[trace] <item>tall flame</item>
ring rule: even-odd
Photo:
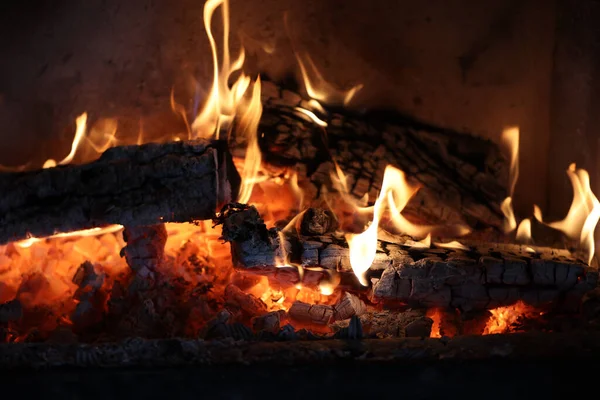
[[[261,82],[259,77],[253,82],[242,70],[245,58],[244,48],[233,62],[230,55],[229,42],[230,25],[229,20],[229,0],[208,0],[205,5],[203,17],[206,32],[211,48],[213,67],[212,85],[205,104],[191,125],[192,137],[211,138],[220,139],[224,132],[229,140],[233,134],[237,137],[246,141],[247,145],[246,155],[241,172],[242,180],[238,201],[245,203],[249,200],[256,182],[261,163],[261,155],[258,142],[258,127],[262,111],[262,107],[260,99],[261,89]],[[223,27],[221,64],[219,60],[217,44],[211,28],[211,24],[214,14],[221,6],[221,19]],[[230,87],[229,81],[235,72],[239,72],[239,76]]]
[[[238,57],[232,63],[229,48],[229,0],[208,0],[205,5],[203,17],[206,32],[211,47],[213,67],[213,73],[212,86],[205,104],[203,108],[192,124],[192,129],[194,137],[214,137],[219,140],[222,131],[229,133],[239,104],[250,84],[250,78],[241,72],[239,77],[230,88],[228,82],[233,73],[241,70],[245,59],[245,54],[242,48]],[[216,9],[221,6],[221,17],[223,28],[223,50],[221,67],[219,67],[217,44],[211,28],[212,19]]]
[[[359,234],[346,234],[346,239],[348,243],[350,262],[354,273],[362,285],[367,286],[366,274],[375,258],[377,246],[377,236],[379,223],[387,207],[392,213],[392,220],[397,228],[410,235],[419,236],[427,234],[432,228],[413,224],[400,214],[412,196],[418,191],[419,187],[410,185],[403,171],[388,165],[385,170],[380,194],[373,207],[373,218],[369,227],[363,232]]]
[[[71,163],[83,138],[84,138],[86,132],[87,118],[87,113],[83,112],[76,120],[76,132],[71,146],[71,150],[69,154],[62,160],[58,162],[58,165],[65,165]],[[44,163],[43,168],[48,168],[55,167],[57,164],[56,160],[50,159]]]
[[[588,172],[583,169],[577,169],[575,163],[572,163],[567,170],[567,174],[571,182],[573,189],[573,197],[571,205],[566,217],[562,220],[554,222],[546,223],[546,225],[563,232],[566,236],[572,240],[579,240],[580,248],[586,253],[588,260],[588,265],[592,260],[595,252],[594,231],[600,218],[600,203],[592,191],[590,185],[590,180]],[[534,209],[534,216],[538,221],[543,223],[542,213],[537,205]]]
[[[519,174],[519,165],[518,161],[519,151],[519,127],[509,127],[504,129],[501,139],[504,144],[509,148],[510,156],[509,185],[509,196],[501,203],[501,210],[505,216],[504,225],[504,229],[505,233],[512,232],[517,226],[512,204],[512,200],[514,193],[514,191]]]

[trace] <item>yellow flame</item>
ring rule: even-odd
[[[296,198],[298,199],[299,203],[298,209],[301,210],[304,208],[304,194],[303,190],[299,187],[298,182],[298,176],[296,172],[295,172],[291,175],[290,180],[290,186]]]
[[[363,84],[358,84],[347,90],[341,90],[336,88],[326,81],[314,63],[312,59],[307,53],[301,52],[295,52],[296,59],[300,68],[305,88],[308,95],[313,99],[327,103],[340,103],[345,106],[348,105],[357,92],[363,88]]]
[[[203,19],[208,39],[211,47],[213,67],[213,74],[212,85],[205,105],[192,124],[193,135],[206,138],[213,137],[219,139],[222,131],[229,133],[238,105],[250,84],[250,78],[242,73],[233,85],[229,87],[228,80],[233,73],[240,70],[243,65],[245,57],[243,48],[237,58],[232,64],[229,49],[229,0],[209,0],[205,3]],[[221,67],[219,67],[217,45],[211,27],[212,18],[216,10],[221,5],[221,17],[223,28],[223,51]]]
[[[238,201],[242,203],[247,203],[252,193],[256,178],[260,169],[262,156],[259,146],[257,132],[262,112],[262,108],[260,96],[261,90],[261,83],[259,78],[253,85],[252,96],[249,104],[239,123],[239,130],[235,133],[247,139],[247,147],[242,174],[242,182]]]
[[[71,146],[71,150],[69,154],[62,160],[57,164],[60,165],[65,165],[71,163],[77,151],[77,149],[86,132],[87,116],[85,112],[76,118],[76,132]],[[44,169],[54,167],[57,165],[56,161],[52,159],[48,159],[43,166]]]
[[[469,247],[468,247],[457,241],[450,241],[452,242],[444,243],[434,243],[436,247],[444,248],[448,249],[465,250],[470,250]]]
[[[501,210],[505,216],[504,225],[504,229],[505,233],[512,232],[517,226],[512,205],[512,199],[519,174],[519,165],[518,161],[519,153],[519,127],[509,127],[504,129],[501,139],[504,144],[509,148],[510,156],[509,183],[509,196],[501,203]]]
[[[532,238],[531,227],[531,221],[529,218],[525,218],[527,219],[522,220],[517,229],[516,236],[516,240],[520,242],[525,243],[529,242]]]
[[[84,237],[101,235],[109,233],[114,233],[124,228],[120,225],[111,225],[106,227],[100,228],[100,227],[76,231],[63,233],[60,233],[43,238],[32,237],[19,241],[15,242],[15,245],[22,248],[27,248],[31,246],[35,243],[39,242],[46,239],[59,238]]]
[[[387,206],[393,214],[392,220],[397,228],[410,235],[420,236],[427,233],[428,227],[419,226],[411,223],[399,214],[404,208],[410,199],[420,187],[411,186],[406,178],[404,172],[388,164],[385,170],[380,194],[373,207],[373,220],[369,227],[363,232],[359,234],[346,234],[346,239],[348,243],[350,262],[354,273],[362,285],[367,286],[366,273],[372,264],[375,257],[377,246],[377,236],[379,223]]]
[[[577,169],[575,163],[572,163],[567,170],[567,174],[571,182],[573,189],[573,197],[571,205],[566,217],[562,220],[545,224],[564,233],[570,240],[579,240],[580,249],[584,251],[588,258],[588,265],[592,260],[595,252],[594,231],[600,218],[600,203],[592,191],[590,185],[590,180],[588,172],[584,169]],[[543,223],[542,213],[538,206],[534,206],[534,215],[537,220]]]
[[[327,127],[328,125],[327,123],[316,116],[313,112],[300,107],[295,107],[294,110],[299,112],[304,115],[308,116],[309,120],[322,127]]]

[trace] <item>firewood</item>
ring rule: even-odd
[[[364,330],[369,337],[387,338],[392,337],[429,337],[431,332],[432,320],[426,316],[424,310],[393,311],[387,310],[374,312],[366,312],[359,317]],[[337,321],[330,325],[335,332],[348,326],[349,322],[347,321]]]
[[[35,171],[0,174],[0,191],[4,194],[0,200],[0,243],[24,239],[30,236],[45,237],[56,233],[101,227],[113,224],[118,224],[130,227],[150,225],[165,222],[187,222],[212,218],[218,207],[236,197],[239,189],[240,179],[224,142],[184,141],[161,144],[152,143],[139,146],[125,146],[108,149],[98,160],[87,164],[62,166]]]
[[[163,260],[164,254],[164,248],[167,238],[167,232],[163,223],[150,226],[144,226],[126,227],[123,232],[123,237],[127,245],[121,250],[121,254],[125,257],[128,265],[135,273],[134,280],[129,287],[129,291],[146,290],[154,286],[155,274],[157,268]]]
[[[435,245],[431,248],[413,247],[414,241],[406,236],[381,235],[375,257],[368,276],[373,283],[371,290],[376,299],[397,300],[421,307],[459,308],[464,311],[489,309],[512,304],[520,300],[532,305],[544,305],[550,303],[563,307],[568,304],[560,301],[569,298],[569,306],[577,308],[583,295],[597,286],[599,269],[587,265],[568,251],[542,247],[464,241],[468,250],[440,248]],[[223,224],[223,239],[230,242],[234,266],[241,270],[265,275],[283,285],[294,285],[300,283],[306,286],[316,286],[329,276],[328,272],[340,275],[341,287],[364,291],[352,272],[348,246],[343,235],[335,233],[319,236],[307,236],[283,233],[274,228],[267,230],[255,207],[239,206],[235,209],[230,208],[220,214],[217,222]],[[281,266],[281,260],[286,260],[290,266]]]
[[[0,304],[0,323],[3,323],[11,321],[15,321],[21,318],[23,313],[23,309],[22,305],[20,301],[16,299]]]
[[[370,112],[357,114],[347,109],[314,109],[297,94],[281,88],[270,82],[264,82],[262,89],[263,113],[259,128],[261,134],[260,143],[264,161],[275,167],[295,167],[299,172],[299,179],[312,186],[316,193],[323,186],[332,189],[330,176],[334,169],[333,159],[347,176],[347,183],[351,194],[359,198],[368,192],[371,199],[375,199],[380,188],[385,167],[390,164],[406,172],[413,182],[420,184],[422,188],[404,210],[432,223],[443,222],[459,223],[467,219],[467,223],[501,227],[503,216],[498,206],[507,195],[508,166],[497,145],[488,140],[419,122],[391,112]],[[311,110],[326,123],[324,127],[297,110],[296,106]]]
[[[230,283],[225,289],[225,303],[237,307],[251,317],[263,315],[267,312],[267,307],[264,302],[253,295],[242,291],[236,286]]]
[[[361,299],[354,295],[350,293],[346,292],[340,300],[334,307],[334,316],[336,320],[345,320],[350,318],[353,316],[360,316],[366,312],[366,305]]]
[[[8,372],[23,369],[40,371],[40,368],[98,367],[122,369],[128,367],[152,367],[203,366],[213,368],[217,365],[229,368],[233,365],[242,366],[278,366],[284,368],[295,365],[334,365],[338,363],[367,366],[378,362],[405,366],[407,362],[428,361],[437,363],[443,361],[493,360],[496,365],[498,359],[519,361],[532,360],[547,362],[552,359],[559,360],[563,363],[592,359],[600,356],[600,333],[592,332],[545,333],[540,332],[457,337],[447,340],[431,338],[395,338],[384,340],[362,340],[359,344],[340,340],[289,341],[282,342],[272,341],[259,342],[223,340],[207,341],[177,338],[150,340],[135,338],[124,341],[88,344],[76,343],[70,344],[0,343],[0,370]]]
[[[288,313],[291,318],[302,322],[318,324],[319,325],[326,325],[331,321],[334,315],[334,309],[332,306],[320,304],[312,305],[299,301],[295,301],[289,309]]]
[[[304,212],[301,222],[301,233],[306,236],[317,236],[326,234],[335,231],[337,227],[337,221],[335,216],[331,211],[318,208],[311,207]]]
[[[280,329],[280,325],[282,320],[285,315],[285,311],[280,310],[278,311],[273,311],[263,315],[252,318],[252,324],[254,332],[259,332],[263,331],[273,333],[277,333]]]

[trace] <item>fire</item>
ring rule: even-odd
[[[510,127],[503,130],[501,141],[509,148],[510,158],[509,181],[509,196],[501,203],[501,210],[505,216],[504,227],[505,234],[513,231],[517,226],[512,204],[512,199],[514,195],[514,191],[519,175],[519,165],[518,161],[519,151],[519,127]]]
[[[519,301],[512,306],[500,307],[489,311],[493,315],[491,315],[484,330],[484,335],[505,333],[509,332],[512,325],[518,321],[520,317],[534,314],[532,308],[521,301]]]
[[[554,222],[546,223],[546,225],[563,232],[570,239],[579,242],[580,248],[584,251],[587,256],[588,265],[592,260],[595,252],[594,231],[600,218],[600,203],[592,191],[590,185],[590,180],[588,172],[583,169],[577,169],[573,162],[567,170],[567,174],[571,182],[573,189],[573,199],[567,215],[563,220]],[[534,209],[534,216],[538,221],[543,223],[542,213],[537,205]]]
[[[365,231],[359,234],[346,234],[346,239],[348,243],[350,262],[354,273],[362,285],[367,286],[366,274],[374,260],[377,247],[377,235],[380,221],[387,207],[392,212],[392,220],[396,228],[410,235],[421,236],[428,234],[432,228],[413,224],[400,214],[410,199],[417,191],[419,187],[410,185],[403,171],[388,165],[385,170],[381,192],[373,207],[373,218],[371,223]]]
[[[516,240],[522,243],[526,243],[530,241],[531,241],[532,237],[531,228],[531,221],[529,218],[525,218],[527,219],[522,220],[518,226],[517,229],[516,236]]]
[[[86,132],[87,118],[87,113],[82,113],[76,120],[76,131],[75,136],[73,140],[70,153],[62,160],[57,163],[59,165],[65,165],[71,163],[76,153],[78,148],[81,141],[84,137]],[[56,160],[49,159],[44,163],[43,168],[48,168],[55,167],[57,164]]]
[[[435,309],[431,309],[427,312],[426,316],[432,319],[433,323],[431,329],[430,337],[433,338],[441,338],[441,313],[439,310]]]

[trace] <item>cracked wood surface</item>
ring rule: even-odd
[[[519,300],[538,306],[550,304],[568,310],[577,309],[584,294],[597,286],[598,269],[587,265],[567,250],[519,245],[463,241],[468,249],[450,249],[437,246],[423,248],[406,236],[395,236],[381,232],[374,261],[367,275],[372,284],[367,289],[361,286],[352,271],[347,243],[343,235],[338,232],[317,236],[305,236],[298,232],[281,233],[275,229],[267,229],[255,208],[251,207],[225,216],[223,223],[223,238],[231,243],[232,259],[237,269],[264,275],[281,284],[290,285],[302,284],[315,287],[335,275],[339,277],[341,286],[349,290],[370,290],[375,299],[397,300],[420,307],[456,307],[465,311],[488,309],[512,304]]]
[[[4,194],[0,200],[0,243],[24,239],[30,236],[41,237],[49,236],[59,232],[66,232],[118,224],[130,227],[152,225],[163,222],[187,222],[212,218],[218,207],[236,197],[239,188],[240,178],[224,143],[204,141],[183,141],[162,144],[152,143],[139,146],[123,146],[109,149],[96,161],[81,165],[71,165],[26,172],[0,174],[0,191]]]
[[[418,183],[422,188],[411,201],[405,211],[431,223],[447,222],[452,224],[465,222],[472,226],[484,226],[501,227],[503,217],[498,205],[507,195],[506,185],[508,181],[506,162],[495,143],[469,135],[431,126],[404,118],[396,113],[376,113],[354,114],[346,110],[335,109],[319,111],[295,93],[281,88],[270,82],[263,82],[263,113],[259,127],[261,148],[264,161],[272,166],[292,166],[298,169],[301,185],[314,196],[318,196],[323,185],[330,190],[332,186],[331,175],[334,171],[332,160],[336,161],[347,176],[350,193],[358,198],[369,192],[371,201],[376,198],[382,181],[385,167],[390,164],[406,172],[413,183]],[[312,111],[327,124],[325,128],[313,122],[309,117],[296,111],[294,107],[301,107]]]

